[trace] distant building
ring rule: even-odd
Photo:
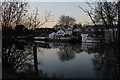
[[[81,27],[77,27],[75,28],[74,29],[72,34],[73,36],[77,36],[81,35],[81,34],[83,31]]]
[[[59,38],[65,36],[71,36],[72,34],[72,29],[70,28],[66,28],[68,29],[59,29],[56,33],[54,32],[50,34],[49,35],[50,38]]]
[[[64,36],[66,34],[64,29],[61,29],[56,32],[59,36],[60,35]]]
[[[100,31],[105,31],[105,27],[106,28],[104,25],[98,24],[99,25],[94,26],[96,25],[91,25],[85,26],[85,30],[83,31],[87,32],[91,32]]]
[[[90,32],[94,32],[96,30],[92,27],[87,27],[89,28],[85,28],[87,29],[84,31],[89,33]]]
[[[54,39],[55,38],[57,34],[54,32],[50,34],[49,33],[49,38]]]
[[[72,29],[70,28],[64,29],[65,31],[65,35],[70,35],[71,37],[72,33]]]
[[[73,32],[78,32],[82,33],[83,32],[82,28],[78,27],[74,29]]]

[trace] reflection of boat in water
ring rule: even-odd
[[[64,51],[72,54],[73,52],[78,54],[83,51],[85,51],[89,52],[91,50],[95,50],[96,49],[95,45],[96,47],[97,43],[88,43],[76,44],[78,43],[74,44],[67,42],[60,42],[46,41],[35,41],[35,45],[36,43],[37,47],[42,48],[52,49],[50,48],[55,49],[59,49],[61,54],[63,53],[61,52],[65,52]]]
[[[71,48],[72,46],[70,45],[73,45],[69,43],[57,42],[50,42],[49,45],[51,48],[57,48],[62,49],[66,48],[73,49]]]
[[[59,42],[47,41],[42,41],[36,40],[34,41],[35,43],[38,47],[47,48],[60,48],[61,49],[68,46],[70,47],[71,44],[68,42]]]
[[[56,48],[63,49],[65,48],[70,49],[74,49],[72,48],[76,49],[82,46],[80,45],[82,44],[74,44],[67,42],[60,42],[46,41],[41,41],[37,40],[39,41],[35,41],[35,43],[38,47],[47,48]],[[78,45],[79,45],[79,46],[78,47]]]
[[[100,42],[100,41],[92,39],[89,39],[85,40],[85,42],[90,43],[95,43]]]

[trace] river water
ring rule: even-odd
[[[48,77],[55,76],[57,76],[65,78],[116,78],[119,72],[118,73],[119,68],[118,57],[118,52],[115,47],[103,44],[93,43],[77,43],[59,42],[50,42],[38,41],[30,42],[18,41],[10,42],[8,41],[3,44],[3,55],[2,59],[3,67],[3,77],[5,78],[7,74],[8,76],[6,77],[14,77],[14,75],[21,73],[22,73],[26,74],[28,77],[29,78],[28,74],[30,73],[38,75],[42,73]],[[11,70],[14,74],[10,75]],[[35,53],[37,55],[34,55],[34,51]],[[32,48],[35,47],[35,49]]]

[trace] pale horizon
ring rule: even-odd
[[[88,5],[84,2],[31,2],[27,3],[29,4],[30,11],[29,9],[30,12],[36,9],[37,6],[40,16],[40,18],[39,18],[42,22],[43,20],[41,20],[42,19],[44,19],[41,17],[44,17],[45,13],[44,15],[45,11],[50,12],[51,10],[51,14],[54,15],[53,19],[50,19],[54,22],[49,22],[42,26],[41,26],[42,28],[46,27],[50,27],[51,28],[55,25],[56,25],[58,21],[60,16],[63,15],[70,16],[76,19],[76,23],[82,23],[82,25],[86,24],[87,23],[92,23],[88,15],[82,11],[79,7],[80,6],[85,9],[89,9]]]

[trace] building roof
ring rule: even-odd
[[[83,29],[76,27],[78,28],[76,28],[72,31],[77,32],[81,32],[82,30]]]
[[[89,27],[84,31],[95,31],[95,29],[91,27]]]

